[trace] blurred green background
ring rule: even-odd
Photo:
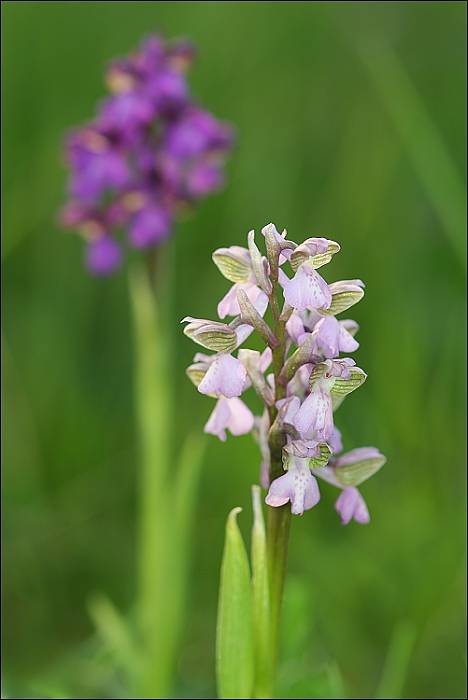
[[[79,697],[104,694],[92,650],[93,628],[87,612],[88,597],[102,590],[124,610],[134,594],[137,449],[133,415],[131,327],[125,271],[107,280],[90,279],[83,269],[81,242],[58,227],[55,215],[64,198],[65,172],[61,159],[63,131],[89,118],[103,92],[102,71],[109,58],[129,52],[147,32],[190,37],[200,50],[190,81],[195,94],[207,108],[236,126],[239,141],[230,163],[227,189],[203,202],[193,217],[179,224],[173,244],[173,328],[185,314],[210,318],[228,286],[209,259],[212,248],[244,243],[247,231],[273,221],[298,242],[309,235],[329,236],[341,242],[343,251],[326,270],[327,280],[360,277],[367,283],[367,297],[349,314],[361,324],[357,361],[369,374],[368,384],[341,408],[337,418],[348,449],[374,443],[388,456],[388,465],[362,489],[372,514],[371,526],[342,528],[332,506],[336,494],[324,487],[321,505],[293,524],[284,632],[282,677],[291,697],[319,697],[322,674],[339,667],[349,697],[371,697],[379,683],[389,648],[403,638],[412,650],[402,697],[465,697],[465,430],[465,273],[464,228],[466,4],[462,2],[3,2],[3,374],[4,378],[3,525],[3,652],[5,693]],[[199,492],[186,623],[178,662],[176,692],[180,697],[214,696],[214,639],[218,578],[227,510],[238,504],[246,507],[239,521],[246,532],[250,522],[249,487],[257,478],[259,455],[248,435],[223,445],[210,437]],[[176,431],[180,440],[192,427],[202,428],[212,406],[186,379],[184,371],[195,349],[177,328],[173,387],[178,403]]]

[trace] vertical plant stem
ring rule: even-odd
[[[267,511],[267,552],[269,576],[271,616],[271,634],[272,676],[271,687],[273,687],[275,671],[277,663],[283,592],[286,573],[291,512],[289,505],[275,508],[268,506]],[[280,383],[279,378],[286,357],[285,324],[280,319],[278,300],[279,290],[278,282],[274,278],[273,287],[270,299],[274,322],[274,332],[280,344],[273,352],[273,370],[275,378],[275,396],[276,402],[285,396],[285,387]],[[270,472],[269,477],[270,483],[275,479],[283,474],[282,455],[283,441],[278,442],[277,436],[270,436]],[[272,423],[276,415],[276,408],[272,408],[270,419]]]
[[[289,506],[285,505],[277,508],[268,508],[267,525],[267,540],[269,569],[271,612],[272,668],[276,669],[279,643],[279,633],[281,618],[281,609],[285,577],[286,573],[289,535],[291,514]]]
[[[168,474],[170,462],[170,399],[167,337],[161,326],[149,269],[140,264],[132,268],[129,282],[134,324],[135,344],[135,396],[140,445],[139,514],[138,549],[138,618],[143,647],[142,672],[138,692],[144,697],[165,694],[169,680],[167,664],[158,663],[161,641],[160,626],[165,623],[158,616],[159,606],[154,603],[164,595],[164,573],[162,565],[165,549],[169,546],[167,535]]]
[[[273,662],[271,650],[271,623],[270,590],[266,541],[266,531],[261,503],[261,490],[259,486],[252,486],[252,499],[254,518],[252,530],[251,549],[253,609],[255,656],[255,665],[253,698],[272,698],[272,666]]]
[[[140,448],[137,549],[138,571],[137,616],[140,657],[133,690],[135,697],[169,697],[175,665],[178,641],[182,624],[190,551],[189,542],[195,505],[196,492],[205,441],[189,435],[175,460],[172,437],[173,410],[171,385],[173,374],[171,367],[174,313],[172,303],[173,246],[169,244],[147,255],[146,266],[140,262],[131,271],[129,280],[135,339],[135,399]]]

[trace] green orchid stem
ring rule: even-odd
[[[286,573],[291,513],[289,505],[276,508],[268,507],[267,520],[267,548],[269,571],[270,593],[271,627],[272,680],[271,684],[273,688],[278,655],[280,623],[284,584]]]
[[[291,513],[289,504],[279,507],[267,507],[267,555],[269,576],[270,594],[271,626],[270,636],[271,640],[271,672],[272,676],[270,686],[273,691],[278,656],[282,602],[285,578],[286,574]],[[285,397],[285,387],[280,381],[280,376],[285,360],[286,353],[285,332],[285,322],[281,320],[278,299],[280,292],[278,283],[275,278],[270,299],[273,314],[275,335],[279,341],[279,346],[273,350],[273,370],[275,378],[275,402]],[[277,436],[270,434],[270,471],[269,476],[270,482],[283,475],[282,450],[285,438],[281,437],[279,441]],[[274,406],[270,412],[270,422],[272,425],[277,412]]]

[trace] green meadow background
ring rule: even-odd
[[[368,287],[364,300],[349,314],[361,324],[356,360],[370,375],[364,388],[347,400],[337,416],[347,449],[375,443],[388,457],[386,468],[362,488],[373,517],[370,527],[342,527],[332,507],[336,494],[325,485],[321,505],[293,523],[284,621],[281,684],[288,697],[324,697],[326,679],[335,674],[348,697],[465,698],[465,246],[466,4],[455,2],[3,2],[3,326],[3,687],[8,697],[116,697],[121,692],[104,684],[88,608],[91,596],[104,592],[124,611],[135,594],[135,536],[138,453],[134,420],[132,378],[133,348],[126,270],[107,280],[90,278],[83,269],[81,241],[57,225],[57,211],[63,202],[66,172],[60,155],[64,131],[90,117],[103,92],[102,70],[109,58],[129,52],[147,32],[189,37],[198,45],[199,57],[190,75],[193,92],[203,105],[236,126],[237,144],[229,164],[226,190],[205,200],[194,214],[178,224],[169,257],[172,291],[165,300],[174,334],[174,370],[170,380],[177,407],[175,429],[177,444],[191,429],[201,430],[211,410],[211,400],[198,394],[183,373],[195,350],[177,325],[182,316],[211,317],[228,286],[209,259],[214,247],[245,244],[247,231],[273,221],[297,241],[313,234],[340,240],[343,252],[323,271],[328,280],[361,277]],[[218,580],[226,514],[236,504],[245,507],[239,521],[246,535],[250,524],[250,485],[257,480],[259,455],[250,435],[221,443],[209,437],[198,494],[189,590],[175,684],[177,697],[214,697],[214,640]]]

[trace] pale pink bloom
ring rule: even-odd
[[[236,397],[230,398],[220,397],[217,402],[214,409],[207,422],[204,429],[205,433],[216,435],[222,441],[226,441],[226,429],[234,436],[243,435],[249,433],[253,427],[254,423],[254,417],[252,413],[242,400]]]
[[[283,291],[286,302],[296,310],[301,311],[308,309],[313,309],[328,308],[332,300],[332,296],[328,284],[312,266],[306,262],[300,265],[294,277],[285,284]]]
[[[301,316],[298,312],[294,311],[286,323],[286,330],[290,338],[298,345],[302,342],[302,336],[306,333],[303,320]]]
[[[334,316],[326,316],[317,322],[312,333],[314,344],[313,352],[328,359],[337,358],[340,352],[353,352],[358,349],[359,344]]]
[[[289,457],[289,468],[286,474],[274,480],[270,486],[265,502],[270,506],[275,507],[281,506],[285,504],[289,501],[291,504],[291,513],[298,515],[302,515],[304,511],[310,509],[318,503],[320,499],[320,494],[317,482],[315,478],[308,467],[309,459],[303,459],[295,457]]]
[[[334,430],[333,411],[331,396],[329,391],[326,386],[326,382],[322,380],[315,385],[309,395],[303,402],[294,419],[294,425],[303,438],[310,439],[314,439],[320,442],[327,442]]]
[[[243,392],[246,386],[247,374],[245,367],[240,361],[229,354],[222,353],[215,356],[198,387],[200,393],[219,397],[223,396],[227,398],[239,397]]]
[[[352,519],[361,524],[368,524],[370,521],[369,513],[364,499],[356,487],[346,487],[339,496],[335,504],[335,508],[340,516],[342,524],[345,525],[349,523]]]
[[[300,401],[299,397],[295,396],[290,396],[276,402],[276,406],[278,410],[282,409],[282,421],[287,424],[294,425],[294,419],[300,407]]]

